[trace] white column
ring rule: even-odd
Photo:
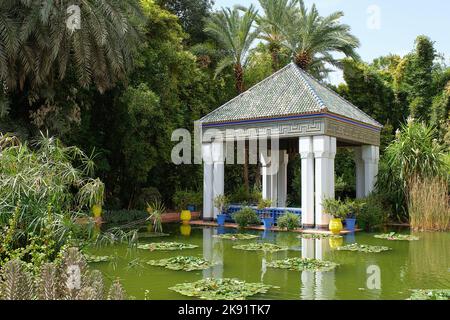
[[[213,170],[213,199],[219,196],[224,195],[224,144],[221,142],[214,142],[212,145]],[[217,208],[214,208],[214,219],[216,219],[218,214],[222,214],[220,213]]]
[[[355,163],[356,191],[356,199],[360,199],[365,197],[365,193],[364,189],[365,185],[364,180],[364,162],[362,158],[362,148],[360,147],[355,147],[354,149],[355,157],[354,159]]]
[[[374,190],[378,173],[379,159],[379,147],[375,146],[362,146],[362,158],[364,162],[364,186],[365,196],[369,196]]]
[[[212,143],[203,143],[202,146],[202,151],[204,171],[203,184],[203,220],[211,220],[214,218],[213,213],[214,209],[213,200],[213,172],[212,149]]]
[[[314,164],[313,141],[313,137],[301,137],[299,140],[299,147],[301,159],[301,180],[302,224],[305,227],[312,227],[315,225],[314,202]]]
[[[270,157],[266,155],[262,154],[261,153],[260,159],[261,157],[261,165],[262,185],[262,195],[265,200],[271,199],[271,186],[270,165]]]
[[[286,207],[287,197],[287,168],[289,159],[289,155],[288,155],[286,150],[282,150],[284,151],[280,152],[280,157],[279,170],[277,178],[278,188],[278,201],[277,206],[281,208],[282,208]]]
[[[330,188],[329,193],[333,199],[334,197],[335,199],[335,159],[337,151],[337,139],[334,137],[330,137],[330,141],[329,162],[329,168],[328,166],[329,174],[329,186]]]
[[[336,140],[328,136],[315,136],[313,139],[313,143],[315,159],[315,192],[316,190],[315,199],[315,221],[316,227],[323,228],[327,228],[331,217],[323,212],[322,203],[324,199],[334,198],[334,170],[334,164],[332,167],[331,163],[334,159],[330,159],[336,147],[335,148]]]
[[[270,199],[272,202],[272,206],[277,206],[278,200],[278,176],[280,168],[280,152],[277,148],[276,150],[272,149],[271,148],[270,155],[271,153],[270,174],[270,182],[271,194]]]

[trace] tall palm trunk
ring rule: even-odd
[[[235,64],[234,69],[236,90],[238,94],[240,94],[244,92],[244,71],[241,64]],[[249,192],[249,172],[248,153],[248,149],[246,144],[245,146],[244,165],[243,169],[244,183],[244,187],[247,192]]]
[[[272,65],[272,70],[273,72],[277,72],[279,70],[280,66],[280,61],[279,57],[281,49],[281,47],[279,44],[275,43],[271,43],[270,45],[269,43],[269,50],[271,55]]]

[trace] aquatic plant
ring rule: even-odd
[[[158,243],[140,244],[137,246],[139,250],[140,249],[154,251],[171,251],[189,249],[193,249],[199,247],[196,245],[188,244],[173,242],[160,242]]]
[[[149,215],[148,220],[152,225],[153,227],[153,231],[156,233],[161,233],[163,232],[162,219],[162,215],[166,212],[166,208],[164,204],[159,200],[155,200],[155,201],[151,203],[147,203],[147,211]]]
[[[286,269],[294,271],[317,271],[324,272],[333,270],[339,265],[333,262],[323,261],[314,259],[294,258],[280,260],[272,261],[267,263],[267,267],[274,268],[282,269]]]
[[[346,246],[343,246],[336,249],[339,251],[350,251],[354,252],[373,253],[379,253],[392,250],[391,248],[383,246],[359,245],[361,244],[354,243]]]
[[[226,233],[228,234],[215,235],[212,237],[226,240],[231,240],[235,241],[240,240],[250,240],[259,238],[259,236],[248,234],[238,234]]]
[[[179,257],[174,257],[166,259],[156,260],[151,260],[146,263],[152,266],[156,266],[165,267],[166,269],[175,270],[191,271],[198,270],[204,270],[209,268],[213,266],[214,264],[204,259],[196,257],[188,256],[190,257],[182,256],[177,256]]]
[[[410,298],[407,300],[450,300],[450,289],[445,289],[447,290],[412,290],[412,294]]]
[[[246,298],[254,295],[267,293],[270,289],[279,287],[277,287],[260,283],[249,283],[236,279],[215,279],[207,278],[196,282],[179,284],[168,289],[189,297],[194,297],[206,300],[245,300]]]
[[[249,251],[260,251],[271,252],[286,251],[289,249],[286,247],[284,247],[269,243],[249,243],[251,244],[246,244],[233,246],[233,250],[234,249]]]
[[[304,233],[298,236],[299,239],[312,239],[316,240],[329,239],[338,239],[342,238],[342,236],[330,234],[308,234]]]
[[[392,232],[388,234],[382,234],[373,236],[376,238],[393,241],[416,241],[420,238],[412,235],[401,234],[398,234],[394,232]]]

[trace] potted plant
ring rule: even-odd
[[[358,217],[365,206],[365,205],[366,204],[361,201],[357,200],[353,201],[347,200],[347,204],[348,210],[349,210],[345,219],[345,222],[347,230],[354,232],[356,228],[356,223],[357,217]]]
[[[329,229],[332,233],[338,235],[343,229],[342,219],[347,215],[347,208],[341,200],[334,200],[336,199],[325,199],[322,204],[324,211],[332,217],[331,221],[330,219]]]
[[[214,207],[218,209],[219,213],[217,216],[217,222],[219,226],[224,226],[227,216],[225,212],[225,211],[229,204],[228,199],[225,195],[218,195],[214,200]]]
[[[273,227],[274,223],[275,223],[274,218],[267,210],[272,205],[272,201],[267,199],[260,199],[258,203],[257,209],[262,212],[261,220],[262,220],[264,227],[265,230],[269,230]]]

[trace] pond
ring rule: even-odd
[[[411,294],[411,289],[450,289],[450,233],[419,233],[420,241],[390,241],[374,238],[375,234],[361,233],[346,236],[341,240],[336,239],[308,240],[298,238],[299,234],[245,231],[260,237],[259,239],[237,241],[223,240],[213,237],[219,233],[236,233],[234,229],[222,229],[184,226],[181,233],[179,225],[165,225],[165,231],[171,236],[141,240],[140,243],[171,241],[197,245],[198,248],[180,251],[149,251],[121,245],[89,249],[90,254],[102,256],[113,256],[112,262],[92,263],[91,267],[102,271],[107,279],[120,279],[129,296],[139,299],[165,300],[170,299],[190,299],[167,289],[177,284],[196,281],[206,278],[235,278],[249,282],[260,282],[280,287],[272,290],[265,294],[252,297],[256,299],[283,299],[294,300],[309,299],[407,299]],[[330,261],[340,264],[335,270],[327,272],[293,271],[267,268],[267,262],[279,259],[302,257],[302,250],[304,256]],[[201,257],[217,264],[211,268],[203,271],[173,271],[146,264],[148,260],[169,258],[175,256],[190,256]],[[233,249],[234,245],[255,242],[262,241],[290,247],[289,251],[270,253],[244,251]],[[391,247],[392,251],[377,253],[365,253],[338,251],[335,247],[354,243]],[[381,281],[378,286],[373,277],[379,271]]]

